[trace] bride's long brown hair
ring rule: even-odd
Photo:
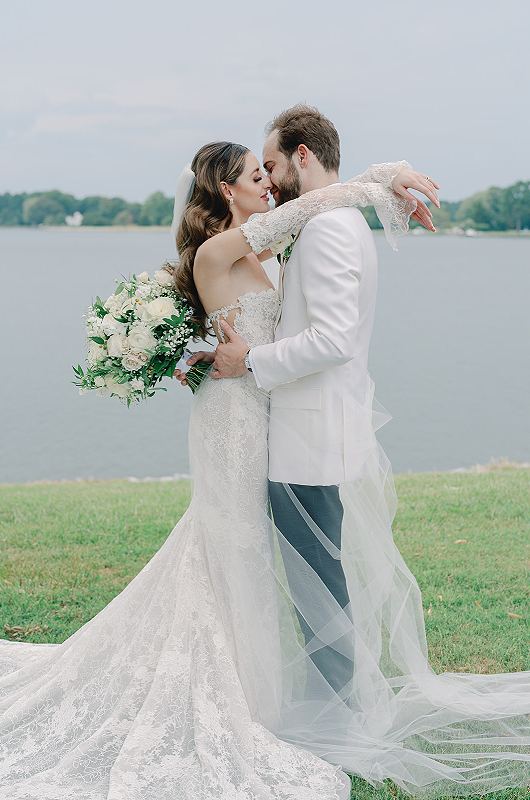
[[[221,189],[220,183],[234,184],[244,169],[246,156],[249,151],[244,145],[228,142],[215,142],[204,145],[196,154],[191,165],[196,181],[190,200],[186,208],[176,236],[176,243],[181,263],[173,265],[168,262],[166,266],[173,272],[175,285],[180,294],[186,298],[194,309],[194,319],[203,338],[212,330],[207,321],[207,316],[198,294],[193,277],[193,265],[196,253],[200,245],[212,236],[226,229],[232,223],[232,215],[228,201]]]

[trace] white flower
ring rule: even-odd
[[[126,297],[127,293],[122,291],[118,294],[113,294],[105,301],[104,306],[109,312],[109,313],[113,314],[118,311],[123,301],[124,297]]]
[[[96,376],[94,380],[96,387],[101,387],[105,386],[105,380],[103,376]]]
[[[121,363],[124,368],[129,371],[135,371],[139,369],[148,361],[149,357],[147,354],[140,352],[132,351],[123,356]]]
[[[151,286],[144,284],[138,286],[135,292],[135,298],[145,299],[151,295]]]
[[[113,333],[109,338],[107,342],[107,346],[108,354],[112,357],[120,357],[129,349],[128,346],[127,337],[119,333]]]
[[[283,253],[293,242],[293,238],[292,238],[291,234],[286,234],[284,238],[279,240],[272,245],[271,249],[275,255],[277,253],[279,254]]]
[[[142,391],[145,387],[144,381],[140,378],[134,378],[130,381],[130,385],[132,389]]]
[[[126,294],[123,298],[122,303],[119,309],[119,313],[116,314],[116,316],[120,316],[124,315],[129,311],[135,309],[135,302],[134,297],[130,297]]]
[[[137,323],[132,326],[127,337],[127,342],[130,349],[137,351],[144,351],[152,349],[155,347],[157,341],[150,328],[145,324],[141,323]]]
[[[108,353],[106,347],[100,345],[95,342],[90,342],[88,349],[87,360],[89,365],[92,365],[102,360],[107,357]]]
[[[148,283],[150,278],[148,272],[144,271],[137,276],[137,280],[141,283]]]
[[[111,393],[115,394],[119,397],[124,398],[128,396],[130,392],[130,387],[128,383],[120,383],[116,382],[114,378],[110,376],[105,376],[105,385],[107,390]]]
[[[88,335],[94,335],[96,336],[102,334],[102,321],[100,317],[95,314],[90,314],[86,316],[86,327]]]
[[[159,323],[165,318],[177,313],[173,300],[167,297],[159,297],[147,303],[139,309],[139,313],[142,320],[154,326]]]
[[[116,320],[113,315],[109,313],[104,316],[101,323],[104,333],[108,336],[118,333],[126,333],[126,325],[123,323]]]
[[[174,278],[168,270],[163,269],[155,272],[154,276],[157,282],[162,286],[174,286]]]

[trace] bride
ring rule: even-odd
[[[478,792],[523,784],[529,760],[523,715],[528,706],[529,675],[434,675],[428,664],[419,590],[393,543],[391,529],[395,500],[390,467],[373,433],[382,420],[369,402],[363,410],[366,422],[361,439],[345,444],[363,448],[363,470],[359,480],[340,487],[344,512],[342,553],[336,553],[325,531],[313,524],[313,535],[342,563],[348,583],[350,607],[342,609],[300,553],[291,548],[270,517],[267,490],[268,397],[249,374],[240,379],[205,380],[194,398],[188,435],[194,488],[190,505],[157,553],[118,596],[62,644],[36,644],[0,640],[0,800],[269,800],[347,800],[350,790],[349,771],[376,785],[388,777],[415,795]],[[192,164],[193,177],[177,239],[181,262],[175,273],[179,288],[192,299],[205,333],[223,317],[253,346],[271,342],[280,299],[245,237],[245,225],[253,212],[266,211],[269,183],[251,152],[238,145],[223,143],[201,148]],[[429,227],[426,206],[394,192],[401,163],[310,193],[250,220],[271,251],[260,252],[261,259],[283,250],[288,237],[319,211],[343,205],[374,205],[392,244],[397,230],[405,231],[412,212]],[[231,270],[193,276],[193,261],[200,245],[226,229],[241,248]],[[347,655],[354,651],[354,670],[340,690],[328,683],[317,653]],[[299,620],[305,619],[316,634],[307,642]],[[304,513],[293,500],[293,513]]]

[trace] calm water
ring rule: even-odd
[[[380,266],[378,309],[371,351],[371,372],[376,384],[376,397],[394,417],[378,434],[396,472],[459,468],[505,456],[516,461],[530,461],[529,397],[530,393],[529,347],[530,239],[472,238],[426,235],[401,240],[399,253],[393,253],[380,234],[376,236]],[[78,395],[70,365],[84,360],[84,330],[81,316],[96,293],[105,298],[115,288],[114,277],[156,268],[173,253],[167,231],[24,230],[0,228],[0,271],[2,280],[1,347],[2,356],[0,482],[11,482],[82,477],[165,476],[188,472],[186,433],[191,393],[174,382],[143,406],[128,409],[116,400]]]

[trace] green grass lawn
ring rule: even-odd
[[[530,669],[528,654],[528,571],[530,540],[530,469],[507,468],[478,473],[427,473],[395,476],[399,505],[394,527],[395,541],[422,588],[431,663],[436,671],[497,672]],[[186,508],[190,494],[189,482],[159,482],[137,483],[116,480],[0,486],[0,637],[37,642],[62,642],[117,595],[161,546]],[[386,791],[376,790],[356,779],[353,796],[360,800],[402,796],[389,781]],[[503,800],[527,797],[525,790],[512,790],[488,796]]]

